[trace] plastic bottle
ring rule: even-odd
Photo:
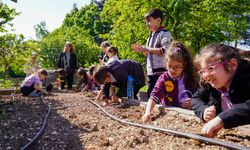
[[[128,74],[127,85],[127,95],[128,101],[133,99],[134,97],[133,81],[133,76],[129,75]]]
[[[179,100],[181,103],[187,100],[192,97],[192,92],[188,90],[182,90],[184,91],[180,92],[179,96]]]

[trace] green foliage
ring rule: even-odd
[[[144,14],[153,8],[160,8],[164,13],[163,25],[170,31],[175,40],[178,40],[183,42],[195,52],[198,52],[201,47],[213,42],[221,42],[239,40],[242,38],[249,25],[246,18],[249,13],[249,0],[217,0],[213,1],[205,0],[201,1],[187,0],[180,0],[176,1],[172,0],[157,0],[153,1],[143,0],[105,0],[93,0],[90,4],[79,9],[75,7],[71,12],[67,14],[61,27],[57,29],[44,38],[42,40],[40,45],[43,67],[54,68],[58,58],[58,54],[62,51],[65,41],[69,40],[75,45],[76,51],[80,66],[86,67],[97,62],[96,56],[99,50],[98,45],[104,40],[108,40],[119,49],[119,56],[123,59],[132,59],[141,62],[145,62],[145,56],[139,53],[134,52],[131,48],[131,44],[136,43],[144,45],[150,33],[144,23]]]
[[[149,34],[144,24],[144,20],[143,15],[151,9],[154,8],[160,8],[164,13],[164,19],[163,24],[171,33],[174,38],[183,42],[197,52],[203,46],[213,42],[217,42],[232,41],[241,39],[249,26],[247,23],[247,14],[249,14],[250,8],[249,0],[217,0],[213,1],[207,0],[200,1],[188,0],[180,0],[176,1],[172,0],[157,0],[153,1],[139,0],[125,0],[121,1],[113,0],[108,0],[104,7],[101,15],[104,20],[112,23],[112,30],[107,34],[103,35],[111,40],[113,44],[117,46],[122,57],[126,57],[132,59],[136,58],[140,60],[135,53],[131,51],[130,45],[135,42],[142,44],[146,44],[146,38]]]
[[[22,69],[22,65],[24,64],[27,53],[28,48],[24,39],[23,35],[9,34],[7,32],[7,26],[12,26],[11,22],[14,18],[18,14],[15,9],[10,9],[7,5],[2,3],[2,1],[0,1],[0,52],[0,74],[1,72],[3,78],[5,79],[7,75],[7,72],[12,72],[11,76],[12,75],[19,75],[23,73]]]
[[[97,57],[100,52],[99,45],[102,40],[99,36],[99,34],[104,34],[109,32],[110,28],[109,23],[104,21],[100,19],[99,12],[101,10],[101,6],[102,2],[100,2],[99,6],[92,4],[82,7],[81,9],[75,8],[68,14],[66,16],[61,27],[55,30],[40,41],[40,50],[41,48],[40,54],[42,62],[42,66],[48,68],[55,68],[59,53],[63,50],[64,45],[66,41],[71,41],[74,45],[76,49],[76,52],[78,60],[78,67],[87,67],[93,64],[97,63],[98,59]]]
[[[3,4],[1,0],[0,1],[0,32],[2,32],[6,31],[5,26],[5,25],[9,25],[12,26],[12,24],[10,23],[14,18],[15,16],[19,14],[19,13],[16,12],[15,9],[11,9],[5,4]]]
[[[60,28],[56,30],[51,33],[45,38],[40,42],[40,48],[41,50],[39,56],[40,54],[42,65],[42,67],[54,69],[56,68],[56,64],[58,60],[59,54],[63,51],[64,45],[66,41],[71,41],[75,47],[78,60],[78,66],[84,67],[90,65],[98,60],[96,56],[99,50],[99,48],[92,37],[86,33],[85,33],[83,29],[76,27],[69,28],[65,27],[60,27]]]
[[[10,34],[6,34],[2,36],[0,36],[0,62],[1,66],[0,67],[0,71],[5,73],[5,76],[8,70],[10,70],[15,72],[15,75],[21,75],[23,72],[22,67],[23,69],[23,66],[27,60],[27,56],[30,56],[31,52],[35,46],[33,42],[26,42],[25,43],[24,38],[22,35]]]
[[[79,9],[75,7],[66,15],[62,25],[57,29],[49,34],[45,22],[42,22],[34,27],[36,31],[39,42],[33,41],[24,42],[24,38],[22,36],[6,34],[0,38],[1,54],[0,58],[1,63],[0,70],[5,71],[10,68],[16,72],[20,71],[22,66],[29,57],[31,51],[38,51],[43,68],[48,68],[55,69],[59,53],[63,50],[64,45],[66,41],[70,41],[75,45],[78,62],[78,66],[87,67],[98,61],[97,56],[100,51],[99,46],[103,40],[108,40],[119,49],[119,56],[123,59],[132,59],[141,62],[145,62],[145,56],[139,53],[134,52],[131,48],[131,44],[136,43],[144,45],[150,33],[144,23],[144,14],[153,8],[160,8],[164,13],[163,25],[170,31],[175,40],[182,41],[195,52],[198,52],[200,48],[210,43],[214,42],[237,41],[242,39],[245,35],[250,26],[246,19],[250,12],[250,0],[216,0],[212,1],[208,0],[199,1],[191,0],[156,0],[152,1],[144,0],[92,0],[91,4],[85,6]],[[9,23],[17,13],[0,2],[0,32],[4,30],[4,25]]]
[[[101,20],[99,15],[102,8],[101,4],[103,3],[102,2],[98,3],[98,6],[92,3],[92,4],[85,6],[78,10],[79,9],[74,9],[68,14],[66,16],[62,25],[68,28],[74,27],[74,26],[78,28],[82,28],[84,31],[86,33],[93,37],[94,37],[96,43],[100,44],[102,41],[102,40],[99,36],[99,34],[104,34],[109,32],[110,28],[110,27],[109,23],[102,20]]]
[[[49,32],[46,25],[45,21],[41,21],[43,22],[39,22],[41,23],[34,26],[34,27],[36,34],[36,36],[39,40],[47,36]]]

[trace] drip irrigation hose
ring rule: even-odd
[[[100,109],[108,116],[114,120],[119,122],[125,125],[130,125],[143,128],[145,129],[149,129],[159,131],[173,134],[179,136],[183,137],[197,140],[201,142],[208,143],[225,147],[230,149],[241,150],[250,150],[250,148],[245,147],[237,144],[233,144],[222,141],[217,140],[209,138],[194,134],[190,133],[185,133],[169,129],[164,128],[156,127],[149,125],[147,125],[135,123],[120,119],[117,117],[113,115],[108,112],[98,104],[95,102],[84,96],[83,96],[87,101],[93,104]]]
[[[35,137],[32,138],[32,140],[22,147],[20,150],[24,150],[28,149],[31,145],[35,143],[36,139],[37,140],[44,130],[48,119],[49,115],[51,111],[51,109],[49,105],[47,105],[48,107],[49,108],[44,120],[43,124],[41,128],[37,134],[36,133]],[[44,104],[46,104],[44,100],[43,95],[41,98]]]

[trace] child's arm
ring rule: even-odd
[[[220,117],[216,116],[218,117],[216,117],[210,121],[206,124],[205,125],[202,129],[201,133],[205,136],[208,137],[215,137],[213,136],[217,135],[218,131],[222,129],[224,125],[222,119],[221,121]]]
[[[156,103],[162,103],[160,102],[164,99],[165,95],[165,88],[166,90],[165,83],[165,77],[164,79],[165,74],[162,74],[158,79],[153,90],[150,95],[150,96],[146,110],[146,111],[142,119],[144,120],[142,121],[147,121],[145,122],[151,121],[151,113]]]
[[[210,93],[209,88],[201,87],[195,92],[195,93],[192,98],[191,103],[192,110],[194,110],[194,112],[198,118],[199,117],[202,121],[206,121],[204,119],[204,115],[205,109],[206,109],[215,104],[216,103],[214,99],[211,99],[209,95],[210,95]]]
[[[222,112],[216,117],[211,120],[206,124],[205,125],[202,130],[202,134],[208,137],[214,137],[219,131],[219,130],[223,128],[223,127],[227,129],[230,128],[236,127],[241,125],[250,124],[250,100],[249,100],[244,103],[236,104],[235,104],[233,108],[227,110]]]
[[[88,91],[90,87],[87,83],[82,90],[81,91],[81,92]]]
[[[111,84],[109,91],[110,91],[110,96],[113,96],[114,94],[114,88]]]
[[[243,103],[235,104],[234,103],[233,108],[229,109],[228,109],[224,111],[217,115],[220,117],[224,124],[224,126],[226,129],[236,127],[241,125],[250,124],[250,99]]]
[[[101,99],[102,95],[102,88],[99,92],[98,90],[98,93],[95,99],[96,101]]]
[[[37,83],[34,84],[34,88],[36,91],[40,91],[46,94],[48,94],[48,92],[46,90],[42,89],[41,85]]]
[[[155,104],[156,104],[154,100],[150,99],[149,99],[146,109],[145,113],[142,118],[143,122],[151,122],[151,115],[152,111],[154,108]]]
[[[133,45],[131,46],[133,50],[137,52],[141,52],[145,55],[149,54],[147,53],[149,52],[145,50],[144,47],[136,43],[135,44],[131,44]]]

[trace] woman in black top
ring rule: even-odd
[[[77,67],[77,58],[75,52],[75,48],[71,42],[66,42],[63,52],[60,53],[59,58],[57,64],[57,68],[60,68],[65,70],[66,74],[66,80],[68,88],[68,89],[72,89],[73,79],[73,75],[75,74]],[[65,83],[63,84],[61,84],[61,89],[64,89]]]

